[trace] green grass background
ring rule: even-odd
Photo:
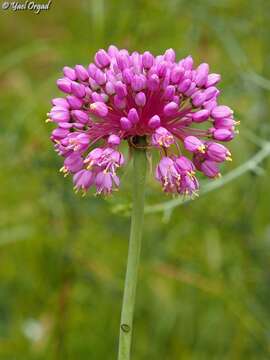
[[[48,139],[52,127],[44,122],[52,98],[59,94],[55,84],[64,65],[89,64],[96,50],[113,43],[120,47],[141,51],[149,50],[157,54],[172,46],[179,57],[192,54],[197,62],[208,61],[214,71],[222,74],[222,101],[235,109],[236,118],[241,121],[240,134],[232,144],[233,161],[222,170],[228,173],[260,151],[259,139],[269,140],[270,126],[269,109],[270,73],[270,2],[266,0],[137,0],[83,1],[53,0],[49,11],[36,15],[28,11],[16,12],[0,10],[0,185],[0,360],[7,360],[106,360],[116,359],[119,321],[128,242],[129,222],[127,211],[130,205],[130,169],[124,174],[122,190],[109,199],[75,196],[70,178],[64,179],[58,171],[62,163]],[[135,322],[132,360],[265,360],[270,358],[270,273],[269,162],[266,158],[259,166],[226,185],[172,211],[146,214]],[[169,200],[149,176],[147,188],[147,204],[154,204]]]

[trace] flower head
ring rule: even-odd
[[[196,68],[191,55],[176,62],[175,52],[171,49],[166,50],[164,54],[155,57],[148,50],[142,54],[136,52],[130,53],[124,49],[120,50],[111,45],[107,50],[101,49],[94,55],[94,62],[85,67],[77,64],[74,68],[65,66],[63,70],[64,77],[57,80],[57,86],[66,95],[52,100],[53,107],[48,114],[48,121],[54,122],[57,126],[52,132],[51,138],[59,155],[64,156],[64,165],[61,170],[66,174],[72,174],[75,189],[85,192],[91,187],[95,187],[97,193],[110,194],[120,183],[117,171],[124,163],[124,157],[118,148],[126,139],[130,146],[136,146],[135,138],[144,136],[147,140],[147,147],[158,149],[162,157],[156,168],[156,178],[161,184],[165,192],[193,195],[200,186],[195,176],[197,171],[212,179],[220,175],[219,164],[232,158],[229,150],[218,142],[227,142],[235,138],[237,122],[233,119],[233,111],[227,106],[218,104],[219,91],[216,86],[221,75],[209,72],[209,64],[203,63]],[[190,153],[190,160],[186,155]],[[200,128],[201,123],[206,124]]]

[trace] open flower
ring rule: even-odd
[[[209,65],[205,62],[195,68],[191,55],[176,62],[175,52],[171,49],[166,50],[164,54],[154,57],[148,50],[142,54],[136,52],[130,53],[124,49],[120,50],[111,45],[106,52],[103,48],[95,54],[94,61],[87,68],[79,64],[73,68],[65,66],[63,70],[64,77],[57,80],[57,86],[66,96],[51,100],[53,106],[48,115],[48,121],[54,122],[57,126],[52,132],[51,138],[59,155],[64,156],[64,165],[62,171],[66,174],[72,173],[75,189],[86,192],[90,187],[96,187],[96,193],[109,194],[121,184],[116,172],[124,163],[124,155],[118,150],[122,142],[127,141],[130,146],[136,146],[136,138],[145,137],[148,148],[158,149],[161,157],[156,169],[156,178],[161,184],[165,192],[193,195],[199,188],[196,172],[200,172],[210,178],[215,178],[220,175],[219,167],[222,162],[232,159],[229,150],[218,142],[227,142],[235,138],[237,122],[233,119],[233,111],[227,106],[218,104],[219,91],[216,86],[220,79],[220,75],[209,72]],[[200,127],[201,122],[208,125]]]

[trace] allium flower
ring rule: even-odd
[[[137,137],[145,137],[148,148],[158,149],[161,157],[156,169],[156,178],[161,184],[165,192],[192,195],[198,191],[199,183],[195,176],[197,171],[212,179],[220,176],[219,166],[223,162],[232,158],[229,150],[218,142],[227,142],[233,139],[236,133],[235,128],[237,124],[233,117],[233,111],[227,106],[218,104],[219,91],[216,86],[220,79],[220,75],[209,72],[209,65],[205,62],[195,68],[191,55],[176,62],[175,52],[171,49],[166,50],[164,54],[154,57],[148,50],[142,54],[136,52],[130,53],[126,49],[119,50],[114,46],[110,46],[107,51],[102,49],[95,54],[94,61],[86,68],[80,64],[72,68],[66,66],[63,70],[64,77],[57,81],[58,88],[66,95],[52,100],[53,107],[48,114],[49,120],[57,124],[57,128],[53,130],[51,138],[59,155],[64,156],[64,165],[61,170],[66,174],[72,174],[75,189],[85,192],[91,187],[95,187],[98,193],[109,194],[118,187],[120,182],[116,172],[124,163],[124,156],[118,149],[123,141],[127,141],[130,146],[136,146]],[[189,161],[188,154],[192,155]]]

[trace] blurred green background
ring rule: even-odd
[[[223,169],[225,176],[244,164],[246,172],[231,182],[189,203],[165,210],[150,207],[146,216],[135,320],[133,360],[210,360],[262,360],[270,358],[270,273],[269,164],[267,142],[270,134],[269,109],[270,74],[270,2],[266,0],[205,0],[89,1],[53,0],[50,9],[37,15],[27,11],[0,10],[0,73],[1,153],[0,282],[0,360],[116,359],[119,321],[128,242],[130,194],[130,169],[124,176],[122,189],[109,200],[90,196],[83,198],[74,194],[70,178],[64,179],[58,171],[63,161],[54,153],[49,137],[52,127],[44,122],[51,98],[59,95],[55,83],[64,65],[89,64],[95,51],[112,43],[130,50],[151,51],[157,55],[171,46],[175,49],[179,58],[192,53],[197,62],[208,61],[214,71],[222,74],[222,101],[235,109],[236,118],[241,121],[240,134],[231,146],[234,160]],[[146,201],[149,205],[170,201],[149,176]],[[261,162],[250,161],[257,152],[265,159]]]

